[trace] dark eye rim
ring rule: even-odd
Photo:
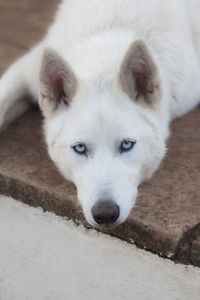
[[[71,146],[71,147],[76,154],[81,155],[87,155],[87,148],[85,144],[80,142],[81,143],[78,142],[74,144]],[[77,146],[81,146],[80,145],[84,147],[84,151],[82,152],[78,151],[76,148]]]
[[[125,139],[121,142],[120,147],[120,153],[124,153],[128,152],[132,150],[136,143],[136,140],[126,139]],[[127,149],[125,149],[122,147],[124,142],[130,142],[131,143],[131,147]]]

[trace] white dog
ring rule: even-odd
[[[56,19],[44,40],[29,53],[13,64],[0,80],[0,126],[3,127],[29,108],[23,97],[29,92],[36,101],[39,95],[39,103],[45,119],[44,130],[50,156],[65,178],[75,183],[78,191],[78,197],[88,222],[94,226],[106,227],[115,226],[125,221],[136,200],[138,185],[153,175],[165,154],[165,146],[169,131],[169,122],[175,118],[183,115],[198,105],[200,94],[200,0],[64,0],[60,6]]]

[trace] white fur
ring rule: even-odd
[[[50,155],[64,176],[76,184],[79,198],[88,222],[95,225],[91,212],[92,206],[101,198],[114,200],[120,206],[120,217],[116,224],[123,222],[127,217],[135,201],[137,194],[137,186],[143,181],[151,177],[158,167],[165,154],[165,145],[169,132],[170,121],[190,111],[198,104],[200,96],[200,5],[198,0],[187,1],[179,0],[151,0],[147,1],[141,0],[64,0],[60,6],[57,16],[45,39],[29,53],[18,61],[5,73],[0,82],[0,126],[11,121],[15,117],[7,118],[8,114],[13,108],[16,101],[29,91],[37,100],[38,80],[41,58],[44,48],[53,48],[70,66],[78,80],[78,88],[69,109],[60,106],[53,115],[45,120],[45,135]],[[126,53],[132,42],[139,39],[143,40],[147,46],[158,68],[162,86],[162,95],[155,110],[131,100],[122,89],[118,77],[121,64]],[[137,141],[135,148],[129,153],[122,155],[116,154],[116,148],[124,138],[130,138]],[[91,149],[91,154],[89,158],[80,157],[73,152],[70,146],[77,141],[86,143]],[[20,102],[17,115],[23,112],[27,108]]]

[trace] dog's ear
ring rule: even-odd
[[[51,117],[53,113],[61,104],[68,106],[70,103],[75,93],[77,85],[77,81],[75,76],[68,64],[54,51],[50,49],[46,49],[43,55],[40,73],[40,96],[39,103],[43,113],[46,118]]]
[[[160,83],[158,71],[156,64],[155,64],[151,55],[144,42],[140,40],[133,43],[130,47],[122,63],[120,70],[120,81],[123,89],[133,100],[138,101],[143,101],[149,105],[153,105],[158,99],[160,95]]]

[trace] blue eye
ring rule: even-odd
[[[120,146],[120,150],[121,154],[123,152],[127,152],[133,149],[134,146],[136,142],[134,141],[128,140],[124,140],[121,144]]]
[[[87,149],[85,145],[81,143],[79,143],[73,146],[72,145],[72,149],[75,150],[73,151],[80,155],[85,155],[87,153]]]

